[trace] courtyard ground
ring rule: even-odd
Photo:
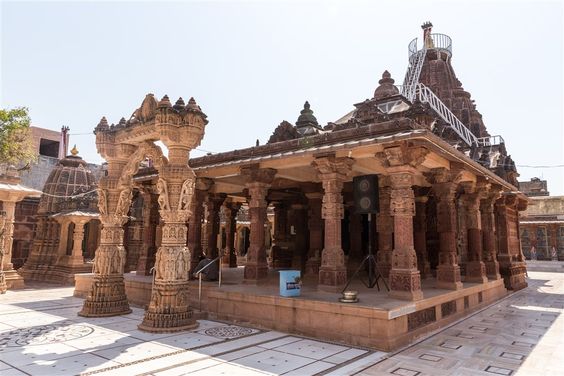
[[[184,375],[280,375],[398,375],[409,376],[442,375],[564,375],[564,273],[529,272],[529,287],[516,293],[410,346],[393,353],[388,353],[306,338],[295,335],[210,320],[201,320],[198,328],[190,332],[159,334],[143,333],[136,328],[143,318],[143,310],[135,307],[130,315],[106,318],[85,318],[77,316],[84,300],[72,296],[73,288],[45,287],[11,291],[0,297],[0,375]]]

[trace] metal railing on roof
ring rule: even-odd
[[[435,34],[430,34],[432,44],[425,46],[424,42],[420,49],[437,49],[446,52],[450,56],[452,56],[452,40],[448,35],[433,33]],[[409,43],[408,48],[408,56],[410,63],[413,56],[419,51],[418,46],[418,38],[415,38]]]

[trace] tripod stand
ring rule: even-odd
[[[342,292],[346,291],[348,287],[352,281],[359,273],[367,263],[368,275],[368,279],[366,282],[364,279],[360,278],[364,285],[369,288],[377,287],[378,291],[381,291],[377,280],[381,279],[384,285],[388,291],[390,290],[387,283],[383,277],[378,269],[378,266],[374,255],[372,250],[373,246],[372,241],[373,238],[372,213],[368,213],[368,254],[363,260],[360,265],[355,272],[350,278],[344,288]]]

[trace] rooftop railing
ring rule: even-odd
[[[418,38],[413,39],[408,46],[408,56],[410,61],[419,50],[424,48],[429,49],[438,49],[445,52],[450,56],[452,56],[452,41],[450,37],[444,34],[430,34],[432,45],[425,45],[423,40],[423,45],[418,48]]]

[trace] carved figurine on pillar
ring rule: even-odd
[[[100,317],[126,314],[131,312],[125,292],[123,273],[126,260],[126,252],[123,245],[124,235],[123,226],[127,220],[127,214],[131,200],[131,188],[113,189],[108,189],[120,174],[121,170],[119,165],[114,170],[114,163],[109,160],[108,167],[109,175],[101,178],[98,191],[99,201],[100,220],[102,226],[99,246],[95,253],[94,265],[93,269],[94,279],[91,290],[79,315],[87,317]]]
[[[344,258],[344,253],[341,246],[341,221],[344,216],[344,211],[342,191],[344,182],[349,177],[354,160],[351,158],[337,158],[333,156],[321,157],[314,160],[313,165],[316,169],[323,186],[324,192],[322,204],[322,217],[325,222],[325,237],[324,248],[322,254],[321,266],[319,272],[319,288],[324,290],[335,291],[339,291],[345,286],[347,279],[347,273]]]
[[[390,214],[390,195],[391,189],[389,186],[388,177],[383,177],[380,179],[379,202],[380,211],[377,215],[378,248],[377,255],[377,262],[378,268],[384,278],[389,278],[390,271],[392,267],[393,230],[393,218]]]
[[[260,169],[258,165],[253,165],[241,168],[241,173],[247,181],[246,185],[250,197],[248,201],[250,221],[250,244],[247,253],[247,260],[244,271],[244,282],[254,284],[266,279],[268,272],[268,267],[266,258],[265,235],[265,226],[267,219],[267,208],[268,204],[266,198],[270,185],[274,179],[276,172],[274,169]]]

